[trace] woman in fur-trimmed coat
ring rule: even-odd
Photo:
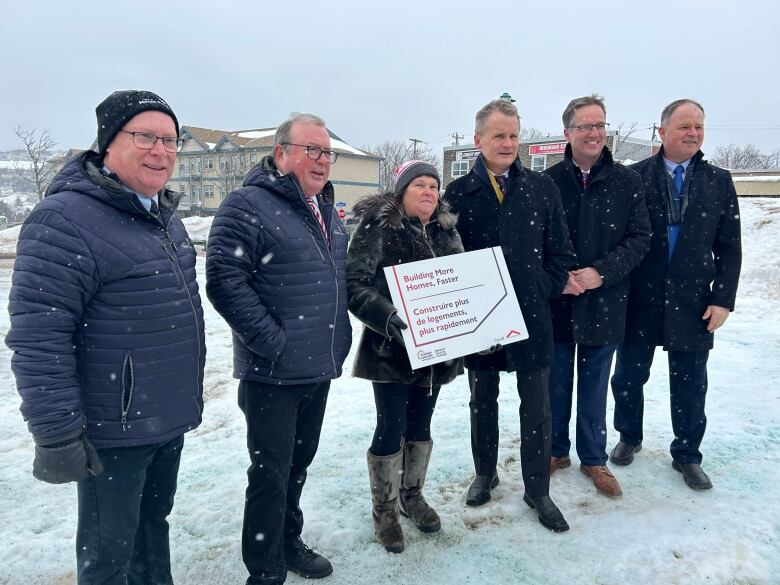
[[[347,257],[347,280],[350,311],[365,324],[354,362],[353,376],[372,380],[377,411],[377,423],[372,444],[367,455],[372,494],[374,530],[378,540],[389,552],[402,552],[404,544],[398,513],[408,516],[422,532],[434,532],[440,530],[440,519],[421,494],[432,448],[430,423],[440,388],[464,371],[461,358],[413,370],[407,356],[401,331],[407,327],[392,303],[384,271],[385,267],[464,252],[456,227],[456,217],[439,198],[439,177],[435,168],[425,162],[413,160],[405,163],[395,171],[395,192],[365,198],[355,206],[354,212],[360,223],[353,235]]]

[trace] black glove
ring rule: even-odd
[[[98,476],[103,470],[103,466],[95,449],[82,434],[74,440],[62,444],[36,445],[33,466],[33,474],[36,479],[53,484],[58,484],[81,480],[91,475]]]
[[[478,354],[483,356],[492,354],[502,350],[503,348],[504,347],[500,344],[496,344],[485,350],[479,351]]]
[[[388,320],[386,328],[387,332],[387,336],[399,343],[402,346],[406,346],[402,334],[402,330],[407,329],[407,325],[400,318],[397,313],[393,313]]]

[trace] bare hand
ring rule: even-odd
[[[586,291],[576,280],[571,272],[569,272],[568,280],[561,294],[570,294],[576,296]]]
[[[707,327],[708,332],[713,332],[724,324],[730,313],[729,309],[713,305],[709,305],[702,317],[703,320],[709,320]]]
[[[581,287],[585,290],[591,290],[600,287],[603,283],[603,279],[596,269],[592,267],[588,267],[576,270],[575,270],[570,273]]]

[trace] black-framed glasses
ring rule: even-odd
[[[609,125],[608,123],[599,123],[595,124],[585,124],[570,126],[569,129],[572,130],[576,130],[577,132],[584,133],[590,132],[592,130],[602,131],[606,130]]]
[[[176,137],[165,137],[157,136],[153,134],[145,132],[137,132],[122,130],[120,131],[132,135],[134,145],[140,149],[151,150],[159,139],[162,142],[164,149],[169,152],[179,152],[184,144],[184,139]]]
[[[280,143],[284,146],[297,146],[303,148],[309,158],[315,161],[319,160],[324,155],[328,160],[330,164],[334,164],[338,158],[338,153],[328,150],[324,150],[318,147],[284,142],[286,143]]]

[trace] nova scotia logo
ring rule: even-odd
[[[508,333],[504,336],[507,338],[510,338],[515,336],[517,335],[521,335],[521,332],[518,331],[513,329],[510,329]]]

